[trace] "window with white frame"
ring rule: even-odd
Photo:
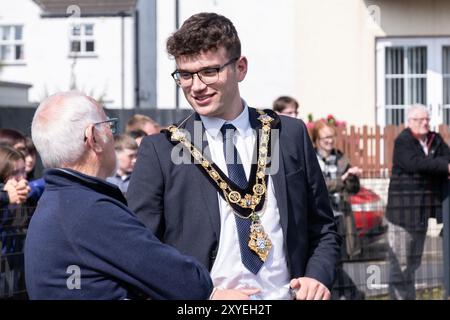
[[[412,104],[419,103],[427,106],[430,116],[430,123],[433,128],[442,124],[450,125],[450,37],[409,37],[407,38],[381,38],[377,40],[377,123],[381,125],[397,125],[406,123],[406,110]]]
[[[72,25],[70,31],[70,40],[69,44],[70,44],[69,50],[72,55],[91,55],[95,53],[94,24],[78,24],[76,25]]]
[[[397,46],[393,47],[385,47],[385,87],[386,116],[387,124],[393,124],[398,125],[404,123],[405,119],[404,111],[404,107],[415,103],[426,104],[427,102],[426,88],[427,72],[427,48],[419,46]]]
[[[450,126],[450,46],[445,45],[442,47],[443,53],[442,51],[443,61],[443,115],[443,123]]]
[[[24,53],[23,30],[23,25],[0,25],[0,61],[5,62],[20,62],[24,60]]]

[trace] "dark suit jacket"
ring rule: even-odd
[[[428,155],[425,154],[418,140],[413,135],[410,129],[406,127],[395,140],[393,160],[392,175],[390,181],[386,214],[386,218],[393,223],[409,229],[426,228],[428,217],[437,217],[439,223],[442,219],[441,212],[442,190],[443,182],[447,180],[448,174],[448,166],[450,159],[450,149],[439,134],[434,132],[430,132],[428,141],[430,143]]]
[[[217,191],[194,164],[174,164],[171,160],[171,153],[174,146],[163,133],[144,138],[141,144],[136,165],[132,175],[127,195],[129,205],[142,221],[163,241],[174,246],[184,253],[195,257],[211,270],[218,248],[221,226]],[[336,264],[339,258],[340,238],[337,234],[326,186],[304,123],[298,120],[282,116],[279,140],[279,171],[272,176],[280,215],[280,219],[287,250],[286,257],[291,277],[309,276],[318,280],[330,288],[333,283]],[[200,118],[196,114],[182,125],[193,137],[194,119]],[[256,109],[249,108],[251,126],[256,129],[259,124]],[[207,145],[207,141],[203,141],[203,146]]]

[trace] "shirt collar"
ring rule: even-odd
[[[122,175],[122,176],[116,173],[115,176],[117,178],[123,181],[124,181],[128,180],[131,176],[131,172],[130,174],[126,174]]]
[[[58,188],[76,185],[80,185],[88,188],[96,192],[113,198],[127,205],[127,202],[119,188],[115,185],[110,183],[105,180],[92,176],[87,175],[69,168],[56,168],[46,170],[44,177],[46,184],[46,188]]]
[[[243,111],[239,115],[239,116],[234,119],[230,121],[225,120],[220,118],[203,116],[199,115],[205,128],[209,135],[215,139],[219,135],[221,127],[226,123],[229,123],[234,125],[241,136],[245,137],[252,134],[252,130],[249,119],[249,113],[248,106],[244,100],[242,100],[244,107]]]

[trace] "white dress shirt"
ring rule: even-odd
[[[428,157],[428,140],[426,137],[425,140],[423,140],[419,138],[420,139],[418,139],[423,150],[426,156],[427,155]]]
[[[283,234],[280,223],[279,213],[272,180],[269,175],[265,204],[259,213],[263,228],[272,242],[272,247],[266,261],[256,275],[251,272],[242,264],[239,241],[233,209],[228,204],[218,193],[221,228],[218,252],[211,271],[211,276],[215,287],[222,289],[259,288],[258,298],[265,299],[290,299],[288,288],[290,279],[287,266]],[[236,119],[226,122],[233,124],[237,129],[234,138],[234,142],[240,156],[248,181],[251,168],[251,162],[256,138],[254,130],[250,127],[248,106],[243,102],[245,106],[243,111]],[[226,121],[222,119],[201,116],[202,121],[205,128],[212,160],[226,175],[227,168],[223,151],[223,141],[220,129]]]

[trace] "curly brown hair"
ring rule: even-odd
[[[167,50],[169,54],[176,58],[185,55],[194,55],[211,50],[215,51],[222,47],[226,49],[230,58],[240,57],[241,53],[241,44],[236,30],[232,22],[227,18],[221,15],[214,13],[200,13],[192,16],[185,21],[179,30],[172,34],[167,41]]]

